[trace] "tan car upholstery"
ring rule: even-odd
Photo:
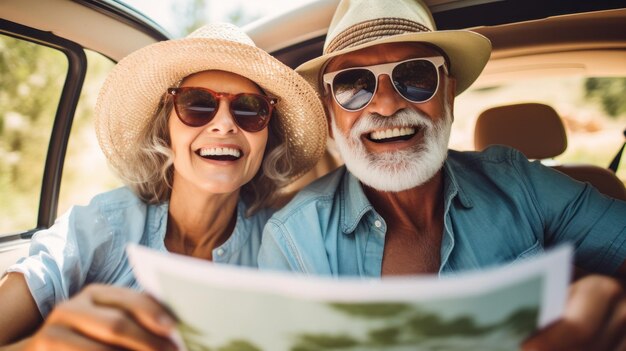
[[[564,126],[560,117],[556,111],[548,105],[536,103],[523,103],[496,107],[488,109],[480,114],[476,122],[474,138],[475,150],[482,150],[490,145],[496,144],[507,145],[517,149],[530,159],[544,159],[553,158],[563,153],[567,146],[567,138]],[[626,189],[618,177],[610,170],[593,165],[581,164],[566,164],[553,167],[577,180],[590,183],[601,192],[617,199],[626,200]]]

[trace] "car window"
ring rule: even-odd
[[[57,215],[61,215],[73,205],[86,205],[92,197],[99,193],[121,186],[121,182],[108,167],[106,160],[97,142],[93,120],[93,113],[98,93],[107,74],[114,67],[114,62],[100,54],[86,50],[88,65],[84,84],[74,117],[68,143],[61,182]]]
[[[49,46],[17,37],[0,34],[0,71],[2,75],[0,91],[0,237],[27,232],[50,225],[42,222],[42,212],[52,208],[50,221],[74,204],[86,204],[95,194],[121,185],[107,166],[105,159],[98,146],[93,125],[93,110],[97,96],[105,76],[114,65],[113,61],[103,55],[86,50],[86,63],[74,62],[87,67],[85,81],[70,72],[67,53],[53,48],[55,44]],[[80,85],[80,96],[73,117],[69,119],[71,127],[64,156],[58,166],[62,168],[59,184],[53,186],[54,195],[45,203],[42,199],[46,182],[50,183],[50,177],[55,177],[55,172],[45,170],[51,150],[58,153],[63,147],[54,138],[55,119],[61,108],[62,92],[69,80]],[[74,46],[74,50],[83,50]]]
[[[51,136],[52,128],[68,68],[68,60],[62,52],[52,48],[0,34],[0,215],[0,234],[21,232],[35,227],[37,223],[37,218],[45,161]]]
[[[474,150],[473,136],[476,119],[481,112],[492,107],[503,105],[527,102],[545,103],[553,107],[559,114],[564,122],[568,143],[566,151],[553,160],[558,163],[578,163],[593,164],[606,169],[624,142],[623,132],[626,127],[626,77],[551,76],[538,78],[516,79],[505,83],[469,90],[458,96],[455,102],[455,119],[451,136],[451,148],[459,150]],[[620,163],[617,175],[626,185],[626,159]]]

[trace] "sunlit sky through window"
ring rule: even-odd
[[[233,15],[238,14],[240,18],[238,25],[244,25],[260,17],[271,16],[288,11],[292,9],[315,0],[205,0],[205,13],[200,15],[204,22],[229,22]],[[129,5],[153,20],[160,25],[174,37],[179,37],[183,35],[185,24],[189,22],[178,18],[187,6],[195,0],[117,0]]]

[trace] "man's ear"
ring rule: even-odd
[[[450,105],[450,110],[452,113],[452,118],[454,122],[454,105],[456,93],[456,84],[457,82],[455,78],[451,76],[448,76],[448,82],[447,86],[448,88],[446,94],[448,94],[448,98],[447,100]]]
[[[331,125],[331,120],[332,116],[331,115],[331,106],[332,102],[327,93],[319,98],[321,99],[324,110],[327,123],[329,137],[333,138],[333,133]]]
[[[448,99],[450,99],[450,101],[453,101],[456,95],[456,86],[457,82],[455,78],[451,76],[449,76],[447,77],[448,81],[447,91],[448,95]]]

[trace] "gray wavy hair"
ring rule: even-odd
[[[174,170],[172,165],[174,156],[172,151],[168,125],[168,120],[173,108],[173,99],[168,94],[164,94],[152,119],[153,123],[148,123],[139,135],[136,145],[137,152],[133,154],[133,159],[128,162],[124,170],[118,170],[118,174],[124,183],[136,193],[144,202],[152,204],[160,203],[169,200],[171,194]],[[291,182],[288,175],[291,171],[292,157],[287,146],[276,109],[268,125],[268,138],[261,168],[249,183],[243,186],[240,194],[247,206],[247,211],[246,215],[250,216],[260,209],[274,205],[280,196],[279,190]]]

